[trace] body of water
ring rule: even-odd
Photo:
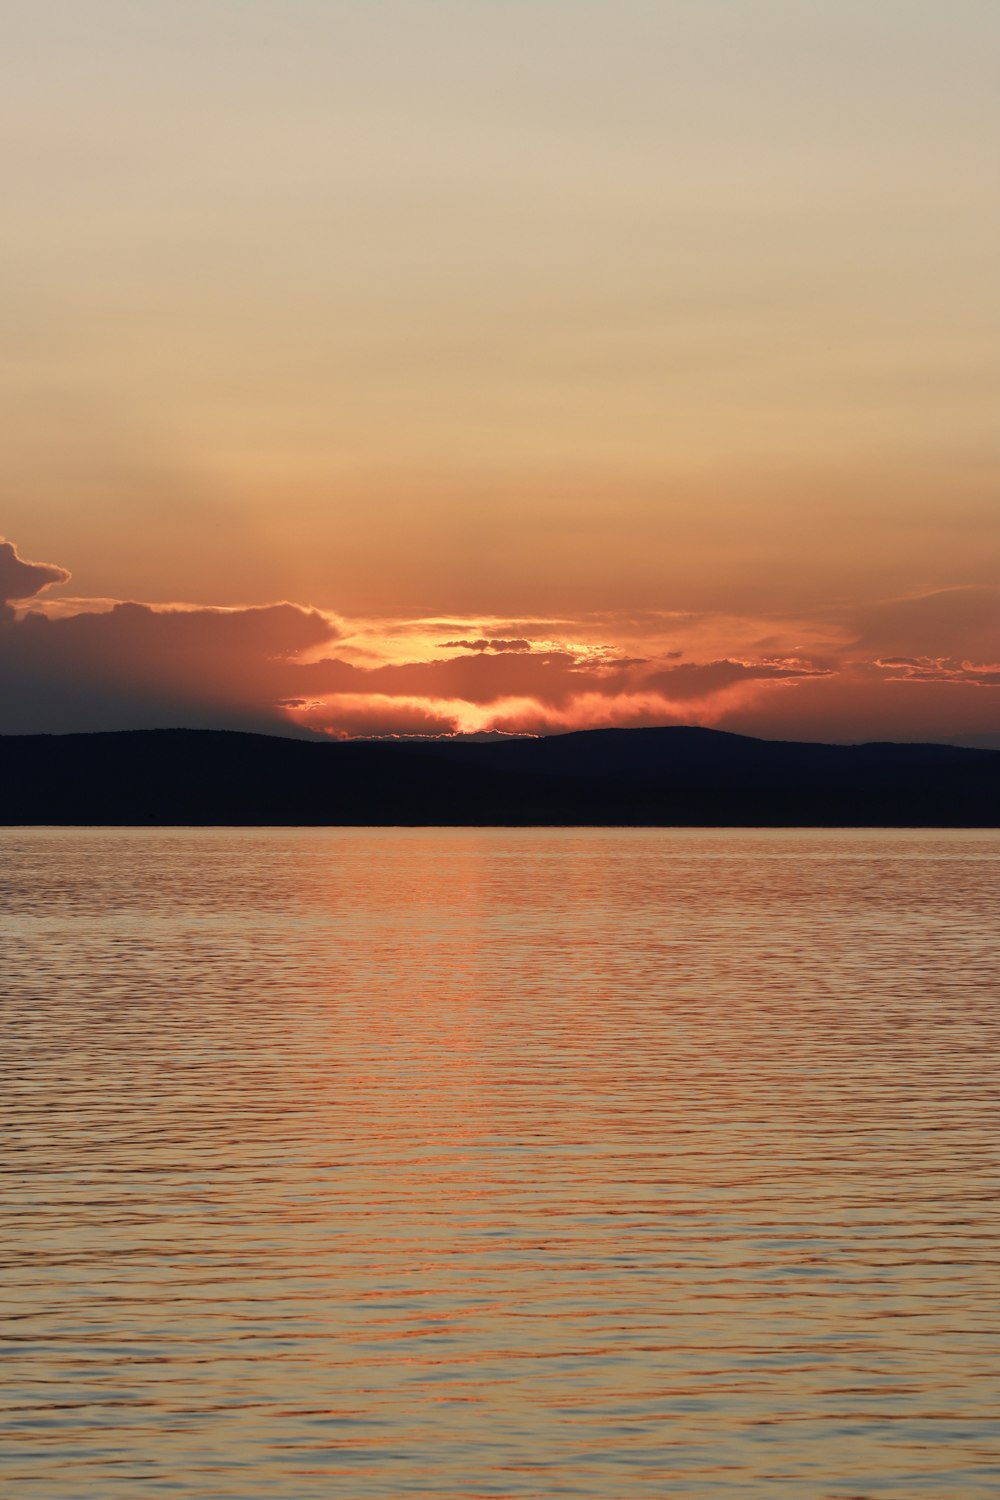
[[[996,1378],[997,835],[961,832],[646,830],[6,830],[0,831],[0,977],[2,981],[0,1246],[4,1302],[0,1487],[35,1500],[386,1497],[514,1497],[984,1500],[1000,1487]]]

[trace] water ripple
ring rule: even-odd
[[[10,1494],[53,1500],[374,1497],[779,1497],[783,1500],[983,1500],[996,1492],[1000,1461],[991,1392],[997,1365],[995,837],[988,833],[541,830],[50,830],[3,830],[0,887],[3,993],[0,1268],[5,1306],[0,1472]]]

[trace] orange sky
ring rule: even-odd
[[[589,0],[481,6],[450,0],[335,6],[320,0],[177,0],[169,6],[56,1],[7,8],[0,108],[7,134],[0,401],[5,429],[0,527],[22,552],[73,572],[40,588],[3,552],[0,579],[19,616],[0,625],[0,731],[200,722],[344,733],[691,721],[792,738],[997,740],[998,571],[994,178],[996,9],[978,0],[844,0],[832,7],[787,0]]]

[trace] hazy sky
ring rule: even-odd
[[[795,736],[980,738],[996,729],[997,612],[997,399],[1000,388],[995,177],[998,10],[982,0],[148,0],[7,0],[0,11],[3,178],[0,534],[74,576],[31,597],[91,643],[78,663],[76,696],[52,676],[11,625],[5,652],[25,707],[0,727],[113,727],[132,716],[203,714],[348,729],[696,720]],[[243,661],[239,704],[200,674],[204,652],[162,639],[172,690],[139,700],[108,642],[118,628],[135,656],[135,621],[95,627],[92,601],[315,607],[334,633],[307,648],[359,677],[316,677],[313,695],[273,683],[263,662],[307,649],[278,635]],[[753,674],[691,698],[691,671],[728,663]],[[536,673],[562,652],[567,679],[556,695]],[[518,639],[531,649],[441,643]],[[162,635],[178,619],[152,611]]]

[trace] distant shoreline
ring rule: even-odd
[[[813,828],[991,828],[1000,826],[1000,752],[944,745],[908,744],[831,745],[754,739],[698,727],[592,730],[542,738],[494,740],[313,741],[227,731],[165,729],[86,734],[0,737],[0,826],[146,827]]]

